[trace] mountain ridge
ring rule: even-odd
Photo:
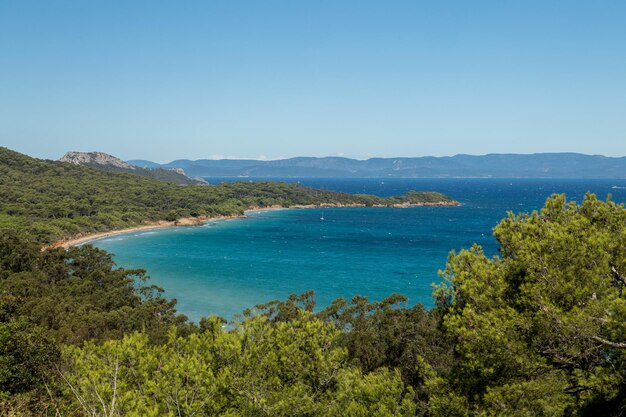
[[[88,167],[103,171],[125,172],[176,184],[183,185],[206,185],[204,180],[187,176],[184,169],[175,167],[169,168],[160,167],[159,164],[144,161],[148,166],[138,166],[130,164],[112,155],[102,152],[86,152],[70,151],[60,158],[59,161]]]
[[[274,160],[232,159],[200,159],[196,160],[180,159],[164,164],[159,164],[144,160],[128,160],[129,164],[140,167],[148,166],[168,169],[181,168],[189,175],[205,177],[215,176],[252,177],[386,177],[409,178],[560,178],[582,178],[617,179],[626,178],[626,157],[609,157],[601,155],[592,155],[569,152],[561,153],[535,153],[531,154],[493,153],[481,155],[457,154],[453,156],[436,157],[432,156],[385,158],[380,157],[361,160],[342,157],[298,157]]]

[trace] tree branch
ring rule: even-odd
[[[115,410],[116,401],[117,387],[117,383],[119,367],[119,357],[116,353],[115,362],[115,367],[113,383],[113,390],[112,394],[111,407],[109,415],[109,417],[113,417]]]
[[[593,339],[601,343],[615,348],[619,348],[623,349],[626,348],[626,343],[622,342],[613,342],[605,339],[598,336],[592,336],[592,340]]]
[[[626,276],[623,275],[619,273],[619,272],[614,265],[611,265],[611,270],[614,278],[619,281],[625,285],[626,285]]]

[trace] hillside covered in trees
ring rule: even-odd
[[[551,197],[540,212],[509,215],[493,230],[501,248],[499,257],[487,258],[478,245],[450,256],[443,272],[443,283],[434,292],[437,307],[426,311],[421,305],[409,306],[400,294],[377,303],[358,296],[350,300],[338,299],[324,310],[316,311],[313,292],[259,306],[228,326],[218,317],[207,317],[195,325],[176,313],[175,302],[163,299],[159,288],[150,285],[144,271],[117,269],[108,253],[89,246],[41,251],[41,243],[75,227],[112,227],[103,220],[110,217],[129,225],[176,210],[176,203],[190,202],[207,211],[228,203],[236,210],[253,203],[338,198],[345,195],[274,184],[197,187],[220,191],[229,203],[219,200],[217,195],[121,174],[107,174],[80,167],[35,160],[6,151],[2,152],[2,228],[0,236],[0,415],[97,416],[570,416],[622,416],[626,411],[626,208],[590,194],[579,204],[568,202],[562,194]],[[83,184],[91,184],[84,197],[93,214],[47,218],[55,193],[82,192]],[[139,188],[150,187],[158,204],[149,205]],[[146,214],[132,211],[141,205],[152,208]],[[125,202],[122,193],[139,193]],[[131,220],[123,220],[124,213],[136,213]],[[48,224],[59,229],[41,233]]]
[[[385,198],[369,195],[358,195],[308,188],[296,184],[272,182],[255,182],[224,183],[213,186],[183,186],[129,173],[107,172],[75,164],[35,159],[0,147],[0,228],[10,228],[26,231],[40,241],[47,242],[81,233],[107,231],[134,226],[157,220],[174,220],[186,217],[195,218],[242,214],[247,209],[273,206],[314,205],[328,204],[345,205],[450,204],[456,204],[453,200],[437,192],[411,192],[404,196]]]
[[[59,161],[77,164],[104,171],[131,173],[137,175],[151,178],[166,182],[169,182],[181,185],[203,185],[208,184],[204,180],[187,177],[181,169],[172,168],[172,169],[138,167],[129,164],[111,155],[100,152],[67,152]]]

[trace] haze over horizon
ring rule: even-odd
[[[263,162],[284,160],[302,158],[346,158],[361,161],[380,158],[384,159],[407,158],[450,158],[463,155],[472,156],[503,155],[530,155],[553,154],[571,154],[606,157],[613,158],[621,158],[626,157],[626,155],[617,155],[587,154],[576,152],[565,152],[540,152],[518,153],[509,153],[505,152],[499,153],[475,154],[467,154],[461,153],[445,155],[397,155],[384,157],[373,155],[360,158],[356,157],[352,158],[344,155],[324,155],[320,156],[300,155],[284,157],[270,158],[263,155],[259,157],[242,157],[219,155],[212,155],[208,157],[201,157],[197,158],[189,157],[161,160],[152,160],[145,158],[132,158],[122,159],[125,161],[139,161],[143,160],[160,164],[167,164],[179,160],[188,160],[192,161],[205,160],[211,160],[215,161],[226,160],[247,160]],[[117,158],[117,156],[101,150],[81,151],[68,150],[66,153],[77,152],[91,153],[92,152],[103,152]],[[54,160],[60,158],[50,158]]]
[[[274,161],[301,158],[346,158],[361,161],[365,161],[371,159],[379,159],[424,158],[434,157],[435,158],[449,158],[462,155],[473,156],[502,155],[529,155],[552,154],[577,154],[591,156],[596,156],[614,158],[619,158],[626,157],[626,155],[618,155],[612,156],[597,154],[587,154],[575,152],[563,152],[542,152],[520,153],[507,153],[469,154],[462,154],[438,155],[400,155],[384,157],[376,156],[370,156],[362,158],[352,158],[342,155],[332,155],[318,156],[300,155],[287,157],[269,158],[265,157],[261,158],[254,158],[226,157],[222,155],[214,155],[204,158],[180,158],[162,161],[153,161],[143,158],[130,158],[125,161],[147,160],[155,163],[164,164],[178,160],[213,160],[217,161],[222,160],[247,160],[263,162],[264,161]]]
[[[572,152],[610,156],[626,156],[626,3],[620,1],[549,3],[534,0],[521,3],[492,1],[439,3],[354,1],[305,3],[252,1],[242,4],[193,1],[167,4],[144,1],[129,2],[81,3],[61,0],[56,2],[1,2],[0,12],[0,145],[40,158],[58,159],[67,151],[102,151],[126,160],[141,159],[164,162],[180,159],[226,158],[279,159],[300,156],[344,156],[348,158],[442,156],[460,154]]]

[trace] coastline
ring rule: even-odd
[[[59,240],[48,245],[42,247],[42,251],[50,250],[59,248],[68,249],[74,246],[78,246],[102,239],[120,235],[144,231],[175,227],[188,226],[198,226],[210,222],[242,218],[247,217],[247,214],[256,212],[267,211],[297,209],[330,208],[352,208],[367,207],[365,204],[343,204],[325,203],[327,204],[307,205],[295,205],[287,207],[281,206],[253,207],[244,211],[244,214],[238,215],[217,216],[211,217],[204,216],[183,218],[172,221],[167,221],[163,220],[147,223],[145,225],[103,232],[90,233]],[[433,206],[437,207],[450,206],[459,206],[459,202],[453,201],[451,202],[419,203],[420,204],[408,203],[389,205],[373,205],[369,207],[378,208],[404,208],[424,206]]]
[[[59,240],[49,245],[43,246],[42,251],[59,248],[68,249],[71,247],[86,244],[98,240],[120,235],[144,231],[166,228],[186,226],[197,226],[208,222],[246,217],[242,215],[234,215],[230,216],[204,217],[195,217],[183,218],[173,221],[161,221],[151,222],[144,225],[104,232],[90,233],[69,238]]]
[[[252,208],[244,211],[244,214],[240,215],[215,216],[209,217],[205,216],[180,218],[174,221],[166,221],[164,220],[147,223],[141,226],[137,226],[133,227],[102,232],[90,233],[59,240],[43,247],[42,251],[50,250],[58,248],[68,249],[71,247],[86,244],[95,241],[115,236],[139,232],[173,227],[198,226],[210,222],[234,219],[245,218],[248,213],[252,213],[258,211],[263,211],[289,209],[289,207],[275,206],[260,208]]]

